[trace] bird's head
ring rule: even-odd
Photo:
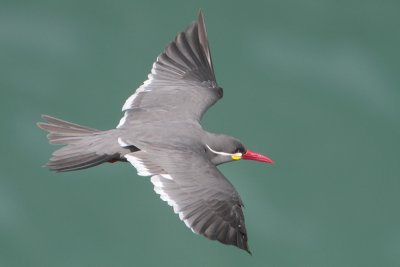
[[[268,163],[275,163],[271,159],[266,156],[256,152],[246,149],[244,145],[238,140],[232,137],[224,135],[213,135],[213,139],[210,139],[210,144],[206,143],[206,152],[208,156],[215,165],[238,160],[242,159],[247,160],[253,160]]]

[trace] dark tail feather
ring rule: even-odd
[[[116,158],[120,154],[110,154],[102,152],[100,148],[106,132],[61,120],[47,115],[42,115],[42,118],[48,122],[41,122],[37,123],[38,127],[49,132],[47,136],[50,144],[60,144],[65,146],[55,151],[46,166],[47,167],[52,170],[61,172],[77,170],[83,169],[95,166],[105,162],[111,161]]]

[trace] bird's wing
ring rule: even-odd
[[[130,121],[140,120],[141,122],[148,121],[171,119],[178,120],[193,120],[200,121],[204,112],[219,99],[222,97],[222,88],[218,87],[214,73],[203,16],[200,12],[197,20],[190,25],[185,32],[179,33],[173,42],[166,47],[163,53],[158,56],[146,81],[126,101],[122,109],[126,113],[117,127],[119,128],[128,125]]]
[[[151,182],[153,183],[155,192],[159,194],[161,199],[168,203],[179,217],[194,233],[202,235],[212,240],[217,240],[225,244],[234,245],[250,253],[247,242],[247,237],[244,216],[242,210],[243,204],[238,193],[233,186],[215,166],[203,156],[191,151],[163,151],[153,150],[151,151],[141,151],[132,153],[125,155],[128,161],[132,163],[137,170],[139,175],[148,176],[152,175]]]

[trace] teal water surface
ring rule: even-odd
[[[399,1],[290,1],[185,1],[50,1],[2,0],[0,11],[0,113],[1,120],[0,197],[0,266],[308,266],[400,266],[400,166],[399,162],[400,140],[400,43]],[[251,162],[237,162],[220,166],[222,170],[239,191],[244,202],[251,256],[235,248],[194,235],[153,191],[149,179],[138,176],[130,164],[107,164],[83,171],[57,174],[42,168],[55,147],[48,145],[44,132],[34,126],[43,113],[99,129],[108,129],[116,126],[122,114],[120,110],[124,101],[145,79],[155,58],[175,35],[195,19],[200,7],[204,11],[217,78],[225,93],[224,98],[206,114],[203,123],[206,130],[234,135],[250,148],[270,156],[277,163],[272,166]]]

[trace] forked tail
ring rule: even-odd
[[[49,161],[46,165],[49,169],[60,172],[70,171],[83,169],[95,166],[105,162],[112,162],[120,160],[120,154],[112,149],[108,151],[102,147],[104,147],[108,131],[102,131],[72,123],[46,115],[42,115],[42,118],[47,121],[37,123],[38,127],[49,132],[47,136],[50,144],[59,144],[65,146],[55,151]]]

